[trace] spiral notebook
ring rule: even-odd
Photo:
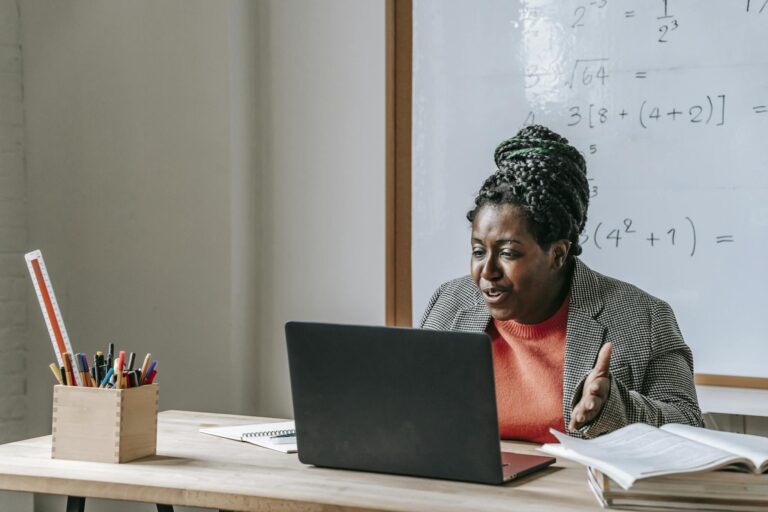
[[[284,422],[279,422],[208,428],[200,429],[201,433],[220,437],[237,441],[247,442],[256,445],[285,453],[293,453],[297,452],[297,445],[294,437],[293,442],[285,442],[285,437],[279,438],[276,436],[284,436],[296,433],[294,421],[286,421]]]

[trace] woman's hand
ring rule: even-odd
[[[609,364],[612,351],[612,346],[609,341],[600,349],[595,366],[586,378],[582,391],[582,397],[578,403],[573,409],[569,426],[569,430],[573,431],[577,430],[595,418],[599,413],[608,397],[610,386]]]

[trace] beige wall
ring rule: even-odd
[[[28,283],[23,256],[27,243],[26,193],[26,178],[24,170],[24,143],[23,138],[24,124],[19,10],[16,0],[0,0],[0,443],[17,439],[26,432],[26,317],[25,308]]]
[[[231,181],[234,173],[230,151],[230,115],[234,108],[229,93],[228,10],[207,1],[71,2],[31,1],[21,3],[25,86],[30,245],[43,251],[74,350],[95,353],[112,340],[119,346],[143,354],[150,351],[159,359],[162,407],[238,410],[232,394],[234,374],[231,370]],[[31,293],[28,310],[30,330],[30,413],[32,434],[49,432],[51,379],[46,366],[54,358],[40,312]]]
[[[21,0],[27,147],[29,247],[43,250],[74,349],[90,353],[103,349],[110,340],[141,355],[150,350],[160,361],[161,407],[286,416],[292,415],[282,325],[289,319],[306,319],[382,324],[384,320],[384,2],[380,1],[119,0]],[[51,379],[47,365],[54,357],[38,307],[29,293],[29,435],[49,433]],[[61,506],[60,501],[42,499],[35,504],[38,511]]]

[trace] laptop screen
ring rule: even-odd
[[[396,328],[289,322],[286,327],[291,385],[300,459],[304,463],[322,466],[492,483],[501,481],[500,447],[490,338],[484,334]]]

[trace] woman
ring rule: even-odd
[[[667,423],[703,424],[693,381],[693,360],[669,305],[631,285],[596,273],[579,260],[579,235],[585,227],[589,193],[584,158],[564,138],[541,126],[531,126],[499,145],[494,154],[498,170],[485,181],[467,218],[472,224],[471,275],[443,284],[432,297],[421,321],[422,328],[486,332],[491,336],[501,437],[542,442],[554,441],[550,427],[577,437],[592,438],[638,421],[657,426]]]

